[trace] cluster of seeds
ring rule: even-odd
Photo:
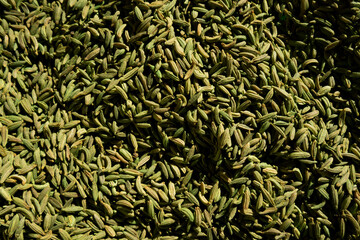
[[[344,0],[129,0],[0,0],[0,239],[83,240],[108,239],[155,239],[162,240],[185,239],[359,239],[360,235],[360,157],[360,2]]]

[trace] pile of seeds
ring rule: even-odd
[[[61,239],[65,240],[126,239],[335,239],[360,239],[360,193],[357,188],[360,178],[360,81],[360,2],[344,0],[162,0],[158,1],[134,0],[86,0],[30,1],[0,0],[0,239]]]

